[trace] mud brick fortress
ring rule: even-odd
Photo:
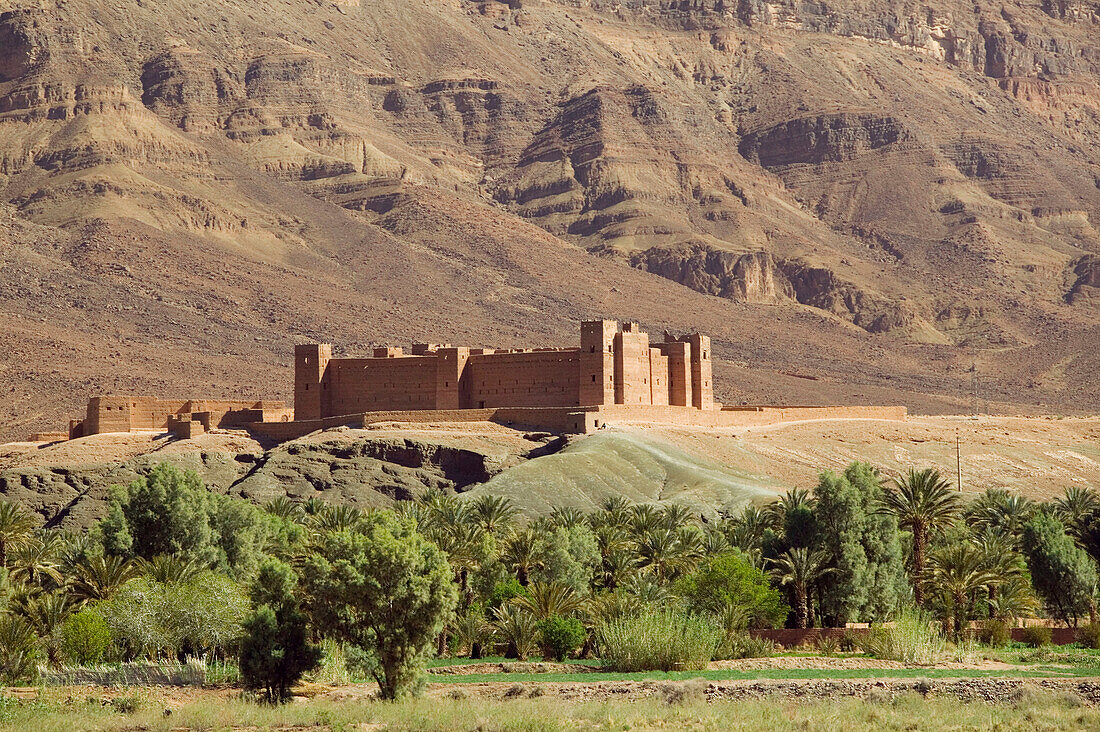
[[[841,418],[905,419],[905,407],[728,407],[714,401],[710,337],[696,333],[676,338],[666,333],[662,342],[653,343],[637,324],[602,320],[581,323],[579,348],[490,349],[415,343],[407,353],[400,347],[375,348],[370,357],[333,358],[331,344],[296,345],[293,410],[279,402],[248,400],[160,400],[152,397],[106,396],[90,399],[84,419],[71,421],[68,437],[144,429],[165,430],[181,438],[193,437],[211,429],[245,429],[262,438],[290,440],[317,430],[344,425],[357,427],[386,422],[426,423],[493,422],[520,428],[584,434],[613,424],[671,424],[712,428],[753,426],[795,420]]]
[[[676,339],[666,334],[665,342],[650,345],[649,335],[632,322],[620,329],[615,321],[602,320],[582,323],[579,348],[494,350],[426,344],[414,345],[409,355],[400,348],[376,348],[371,358],[332,358],[329,344],[296,346],[294,407],[297,420],[309,420],[367,411],[484,409],[506,407],[537,408],[596,406],[619,404],[677,406],[714,410],[710,345],[709,337],[695,334]]]

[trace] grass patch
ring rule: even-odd
[[[674,680],[701,678],[711,681],[759,680],[913,678],[991,678],[1100,677],[1100,667],[1081,667],[1065,668],[1053,666],[1037,666],[1029,669],[990,670],[917,668],[907,669],[779,669],[680,671],[561,673],[526,674],[520,673],[469,674],[450,676],[432,676],[430,682],[435,683],[520,682],[588,682]]]
[[[950,698],[923,697],[912,693],[866,700],[848,698],[802,701],[781,698],[709,703],[694,695],[664,695],[628,701],[575,702],[558,698],[515,697],[509,700],[424,698],[391,703],[315,699],[278,708],[254,704],[237,699],[201,698],[178,707],[166,718],[162,711],[170,695],[149,699],[133,709],[121,710],[112,705],[94,705],[57,694],[28,702],[0,699],[0,729],[52,732],[56,730],[100,730],[245,729],[351,730],[356,729],[447,731],[478,729],[496,732],[552,732],[581,729],[634,730],[785,730],[790,729],[853,730],[901,729],[912,730],[966,729],[1028,730],[1071,730],[1100,727],[1100,710],[1081,706],[1064,695],[1035,691],[1007,704],[964,703]]]

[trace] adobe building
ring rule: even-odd
[[[677,339],[666,334],[664,342],[653,344],[636,323],[619,324],[611,319],[581,323],[579,347],[499,350],[428,344],[415,344],[409,354],[398,348],[376,348],[372,357],[332,358],[330,344],[299,345],[295,349],[294,419],[314,420],[356,413],[380,411],[598,407],[604,405],[675,406],[714,410],[710,338],[696,333]]]
[[[747,427],[797,420],[841,419],[905,419],[904,406],[723,406],[713,400],[711,339],[698,333],[676,338],[666,333],[662,342],[653,343],[637,324],[602,320],[581,323],[579,347],[494,350],[437,344],[414,344],[408,353],[398,347],[377,347],[369,357],[333,358],[329,343],[295,346],[294,409],[289,409],[281,402],[246,400],[161,400],[153,397],[103,396],[90,399],[84,419],[70,421],[69,437],[148,429],[164,430],[180,438],[191,438],[214,428],[250,430],[254,437],[278,441],[294,439],[318,430],[342,426],[361,427],[384,423],[434,424],[492,422],[517,428],[583,435],[610,425],[677,425],[715,429]],[[42,432],[34,437],[45,440],[65,436]]]
[[[146,396],[126,396],[111,395],[90,398],[84,419],[70,420],[68,439],[109,432],[128,432],[138,430],[166,430],[179,437],[190,438],[214,428],[245,428],[254,422],[286,422],[293,419],[293,412],[281,401],[229,400],[164,400]]]

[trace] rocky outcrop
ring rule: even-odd
[[[1070,266],[1070,278],[1072,283],[1066,296],[1066,302],[1075,305],[1089,305],[1100,306],[1100,256],[1094,255],[1086,255],[1072,262]]]
[[[103,514],[110,486],[128,483],[150,472],[157,465],[167,461],[182,469],[195,470],[211,491],[263,502],[282,495],[302,500],[317,496],[328,502],[381,507],[396,501],[413,498],[431,489],[458,491],[483,482],[509,466],[560,448],[550,436],[527,443],[523,451],[489,441],[463,445],[459,441],[369,435],[337,428],[263,450],[238,444],[219,449],[186,449],[190,442],[173,443],[118,462],[43,464],[0,469],[0,497],[22,503],[40,515],[47,525],[58,527],[86,527]]]
[[[912,307],[905,303],[894,302],[885,297],[841,280],[828,268],[812,266],[798,260],[784,260],[778,267],[792,287],[798,302],[831,312],[872,333],[885,332],[910,325],[915,319],[917,314]]]
[[[705,243],[671,248],[654,248],[630,257],[632,265],[705,293],[738,301],[767,302],[794,297],[794,291],[790,284],[778,271],[771,255],[764,251],[737,253],[709,248]]]
[[[770,169],[800,164],[817,164],[849,160],[864,153],[897,143],[910,141],[912,136],[901,122],[891,117],[871,114],[840,114],[836,115],[823,115],[790,120],[781,124],[747,134],[740,141],[739,150],[746,159]]]

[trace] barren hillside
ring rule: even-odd
[[[1096,2],[845,2],[841,4],[527,0],[508,3],[459,0],[0,0],[0,440],[61,426],[91,392],[289,397],[292,344],[322,338],[348,350],[416,339],[502,346],[572,343],[577,319],[598,316],[640,320],[650,331],[699,329],[714,335],[720,399],[730,402],[902,402],[919,411],[1098,412],[1100,405],[1100,8]]]

